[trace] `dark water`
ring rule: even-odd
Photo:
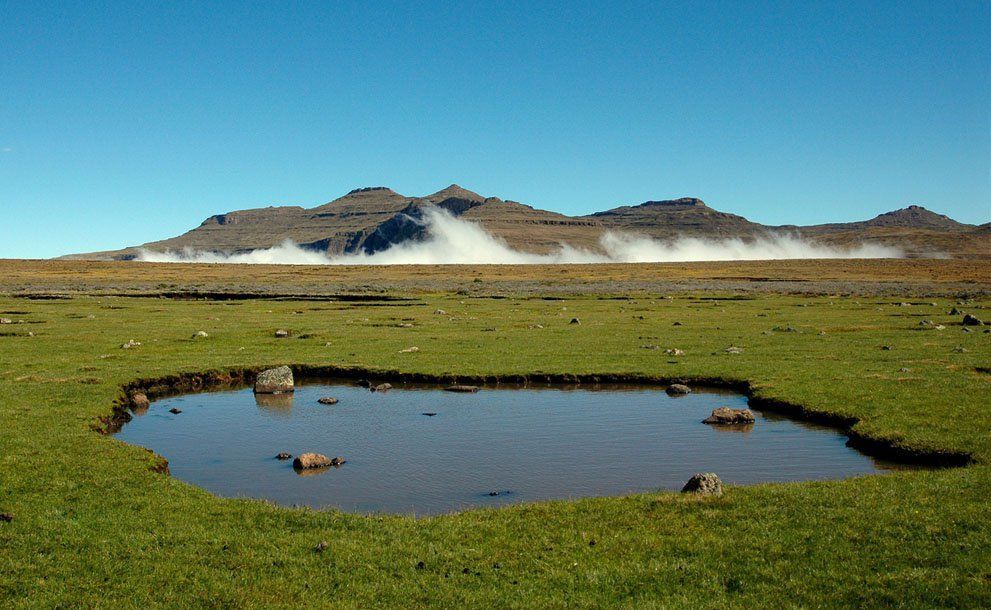
[[[753,427],[726,428],[699,423],[717,406],[747,407],[747,398],[734,393],[702,391],[674,399],[656,388],[607,387],[557,388],[483,388],[478,394],[453,394],[434,387],[402,386],[380,394],[342,382],[298,386],[295,395],[255,397],[250,389],[186,395],[157,401],[116,434],[120,440],[152,449],[169,460],[172,475],[224,497],[262,497],[284,505],[335,507],[348,511],[435,514],[473,506],[492,506],[522,501],[614,495],[661,489],[679,489],[694,472],[714,471],[727,483],[832,479],[876,472],[886,466],[845,446],[846,437],[832,429],[759,412]],[[273,458],[282,450],[296,455],[310,451],[347,458],[345,466],[297,475],[290,462]],[[331,407],[316,403],[324,395],[341,400]],[[175,406],[182,414],[168,413]]]

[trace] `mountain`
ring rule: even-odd
[[[362,187],[317,207],[284,206],[241,210],[212,216],[195,228],[180,236],[114,251],[75,255],[66,258],[127,260],[137,257],[141,249],[163,252],[188,249],[236,253],[275,246],[288,239],[305,248],[333,255],[358,252],[375,253],[403,241],[423,239],[426,229],[422,219],[426,210],[440,208],[459,218],[480,224],[486,231],[518,250],[541,253],[557,250],[562,244],[597,250],[601,236],[608,231],[632,233],[667,241],[682,236],[712,239],[739,238],[747,240],[783,232],[833,246],[846,247],[869,243],[897,246],[910,255],[927,256],[942,254],[972,258],[991,258],[991,233],[987,228],[964,224],[916,205],[880,215],[865,221],[804,226],[767,226],[709,207],[700,199],[688,197],[626,205],[580,217],[572,217],[508,200],[483,196],[454,184],[435,193],[420,197],[405,196],[385,187]]]

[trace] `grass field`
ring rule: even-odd
[[[785,267],[756,263],[684,271],[707,276],[770,277],[806,282],[843,275],[861,289],[850,295],[707,291],[651,293],[648,272],[637,266],[569,269],[610,290],[547,300],[536,288],[488,299],[474,284],[515,280],[510,268],[461,268],[416,285],[416,290],[385,289],[383,295],[407,300],[182,300],[85,294],[112,291],[125,292],[190,292],[225,285],[233,294],[283,284],[307,295],[404,280],[396,270],[318,271],[200,266],[183,279],[180,266],[62,267],[46,275],[40,263],[5,263],[0,302],[0,351],[0,511],[13,517],[0,525],[0,607],[422,607],[598,607],[991,606],[991,334],[964,331],[952,306],[991,319],[987,269],[970,263],[897,261],[858,270],[850,263]],[[731,487],[722,498],[701,499],[670,492],[524,505],[420,519],[279,508],[257,500],[224,500],[156,471],[158,457],[93,431],[111,413],[125,383],[180,373],[252,368],[285,363],[451,376],[622,375],[747,383],[756,398],[796,406],[795,413],[856,419],[852,433],[885,448],[922,455],[967,455],[969,467],[908,471],[842,481]],[[557,268],[517,270],[529,285],[566,286]],[[928,295],[877,296],[906,286],[906,278]],[[948,292],[961,286],[974,297],[964,305]],[[69,292],[72,298],[37,300],[29,295]],[[625,295],[621,287],[632,277],[643,285]],[[275,339],[278,327],[293,331],[290,339]],[[946,326],[942,331],[919,325],[925,319]],[[685,350],[683,357],[665,356],[668,347]],[[730,344],[744,348],[742,355],[724,352]],[[312,550],[321,540],[330,545],[322,554]],[[131,338],[142,346],[120,349]],[[201,329],[209,339],[191,339]]]

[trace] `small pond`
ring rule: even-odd
[[[184,395],[158,400],[121,429],[116,438],[150,449],[168,459],[171,475],[222,496],[262,498],[284,505],[332,507],[351,512],[437,514],[472,507],[541,500],[617,495],[661,489],[677,490],[696,472],[714,471],[729,484],[845,478],[893,467],[846,446],[846,437],[837,430],[757,411],[754,425],[722,427],[700,423],[716,407],[746,408],[747,398],[734,392],[697,390],[688,396],[670,397],[661,388],[621,386],[484,387],[476,394],[442,392],[442,386],[399,384],[388,392],[373,392],[347,381],[297,384],[295,395],[253,395],[251,388]],[[315,452],[347,458],[344,466],[296,472],[291,461],[276,460],[277,453]],[[340,399],[336,405],[320,405],[317,399],[328,396]]]

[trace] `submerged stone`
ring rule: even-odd
[[[712,411],[710,416],[702,421],[702,423],[709,424],[725,425],[738,424],[751,424],[755,422],[755,417],[752,411],[748,409],[734,409],[727,407],[718,407]]]
[[[269,369],[261,372],[256,379],[254,390],[255,394],[278,394],[294,392],[294,382],[292,370],[287,366],[282,366],[273,369]]]
[[[336,398],[332,397],[324,397],[317,400],[318,404],[329,405],[333,405],[338,403],[340,401]]]
[[[470,385],[452,385],[444,388],[445,391],[459,393],[475,393],[479,391],[479,387]]]
[[[685,395],[691,393],[692,390],[687,385],[675,383],[668,386],[666,390],[667,394],[672,395]]]
[[[293,466],[298,469],[311,469],[327,467],[332,465],[332,460],[326,456],[322,454],[312,452],[308,452],[296,457],[293,463]]]

